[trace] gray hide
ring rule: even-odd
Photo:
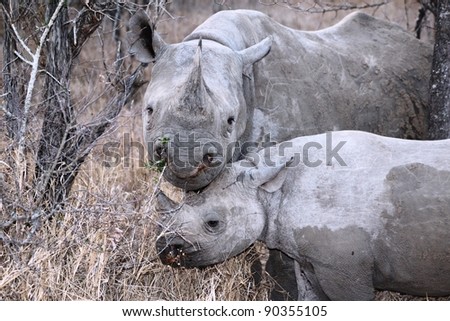
[[[418,40],[398,26],[361,13],[352,13],[335,26],[312,32],[294,30],[281,25],[262,13],[245,10],[219,12],[208,19],[178,44],[165,44],[148,23],[148,18],[141,12],[130,20],[131,52],[143,62],[155,61],[151,81],[145,94],[143,114],[145,140],[153,145],[150,153],[154,159],[167,161],[165,176],[170,183],[187,190],[197,190],[209,184],[222,170],[225,163],[247,152],[245,142],[260,142],[264,140],[281,141],[304,135],[316,134],[330,130],[357,129],[394,137],[421,139],[426,137],[428,87],[432,50],[430,46]],[[237,140],[241,147],[233,151],[231,147]]]
[[[395,137],[421,139],[427,137],[427,111],[428,89],[432,52],[431,46],[420,41],[396,25],[376,19],[362,13],[352,13],[336,25],[320,31],[308,32],[294,30],[281,25],[262,13],[245,10],[219,12],[209,18],[180,43],[170,45],[163,42],[150,24],[145,14],[139,13],[130,20],[131,51],[141,61],[147,63],[153,61],[152,79],[145,94],[143,111],[144,135],[150,147],[149,152],[154,161],[162,160],[168,165],[164,172],[165,178],[174,185],[189,190],[197,190],[209,184],[223,169],[225,163],[248,152],[245,147],[264,140],[283,141],[297,136],[314,134],[337,129],[357,129]],[[268,267],[274,262],[275,270],[290,269],[288,258],[281,259],[271,254]],[[230,147],[236,140],[240,144],[234,153]],[[294,282],[277,280],[285,288]]]
[[[257,240],[265,242],[269,248],[280,250],[295,259],[298,269],[299,299],[373,300],[375,289],[396,291],[415,295],[442,296],[450,293],[450,141],[412,141],[385,137],[358,131],[343,131],[298,138],[261,151],[249,161],[236,162],[229,166],[201,193],[189,193],[185,201],[175,211],[162,192],[158,196],[158,209],[173,212],[165,215],[162,223],[163,229],[157,241],[157,247],[164,263],[189,267],[215,264],[240,253]]]

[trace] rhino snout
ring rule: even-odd
[[[152,151],[152,159],[158,167],[166,166],[164,174],[166,179],[174,186],[188,190],[197,190],[206,186],[211,180],[218,175],[225,164],[226,158],[223,147],[211,138],[207,137],[197,138],[190,136],[170,135],[166,134],[154,140]]]
[[[219,167],[224,160],[223,149],[219,143],[198,141],[181,141],[180,137],[162,136],[154,140],[152,151],[153,161],[160,161],[162,160],[171,165],[179,170],[184,171],[189,170],[193,171],[194,169],[199,170],[209,167]]]
[[[158,253],[160,259],[163,264],[172,266],[173,267],[179,267],[184,265],[185,257],[186,255],[185,250],[188,244],[180,237],[174,237],[168,240],[164,234],[158,238],[156,242],[156,246]]]

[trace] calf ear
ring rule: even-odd
[[[244,66],[244,68],[250,66],[265,57],[269,52],[271,48],[272,42],[272,36],[270,36],[256,44],[250,47],[245,49],[238,52],[242,59]]]
[[[162,191],[158,189],[156,193],[156,199],[155,210],[158,212],[169,212],[175,210],[178,206],[179,205],[165,195]]]
[[[154,25],[150,23],[150,19],[143,10],[139,10],[131,17],[128,24],[129,30],[127,34],[127,38],[130,46],[129,50],[130,54],[134,55],[136,59],[143,63],[147,63],[154,62],[157,57],[164,49],[167,45],[157,33],[156,33]]]
[[[247,177],[248,183],[254,187],[258,187],[268,192],[273,193],[281,188],[287,176],[287,168],[290,164],[294,158],[292,158],[279,164],[271,166],[265,165],[258,167],[258,166],[252,169],[247,172]]]
[[[287,168],[282,168],[275,177],[262,185],[260,185],[260,188],[266,191],[266,192],[273,193],[280,189],[282,186],[287,176]]]

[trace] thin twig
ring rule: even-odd
[[[18,51],[14,50],[14,52],[18,58],[27,64],[31,66],[33,66],[33,63],[22,56]]]
[[[164,166],[158,178],[158,180],[155,185],[151,196],[149,200],[149,203],[153,203],[152,202],[156,194],[159,189],[161,182],[163,176],[166,168],[166,166]]]
[[[46,74],[51,78],[60,86],[63,91],[65,91],[70,94],[70,90],[67,88],[62,84],[61,83],[58,79],[49,72],[48,71],[44,69],[40,69],[39,72],[42,72]]]

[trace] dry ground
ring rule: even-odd
[[[152,197],[155,186],[159,181],[159,174],[150,171],[139,163],[138,149],[133,147],[131,155],[125,155],[122,140],[129,135],[131,141],[142,143],[140,112],[141,91],[133,103],[122,111],[115,124],[101,140],[82,168],[70,196],[70,202],[65,211],[42,225],[31,244],[23,245],[6,245],[0,242],[0,300],[267,300],[267,292],[272,283],[269,278],[257,286],[253,284],[250,271],[251,262],[255,259],[254,251],[248,251],[222,264],[204,269],[174,269],[160,264],[154,247],[156,217],[152,210]],[[94,35],[83,52],[71,88],[75,101],[84,102],[94,96],[105,76],[99,37],[108,33],[110,26],[106,22],[103,31]],[[171,8],[175,20],[169,18],[158,26],[167,42],[179,41],[218,8],[212,1],[174,1]],[[349,12],[330,13],[322,15],[301,13],[281,6],[263,5],[256,1],[227,1],[226,4],[234,8],[243,7],[264,11],[282,23],[295,28],[314,30],[336,22]],[[409,30],[413,29],[418,7],[414,0],[399,0],[378,9],[368,9],[369,13],[397,22]],[[105,156],[102,150],[105,143],[116,141],[121,144],[117,151],[121,154],[120,165],[104,167]],[[424,299],[387,292],[379,292],[376,299],[385,300]],[[29,227],[18,224],[8,232],[11,237],[19,237],[28,231]],[[101,109],[106,99],[102,98],[91,104],[92,112]],[[258,244],[254,247],[260,252],[264,252],[264,245]],[[7,168],[2,166],[3,178],[8,176]],[[7,218],[7,213],[2,212],[1,219]],[[91,117],[88,111],[83,117]]]

